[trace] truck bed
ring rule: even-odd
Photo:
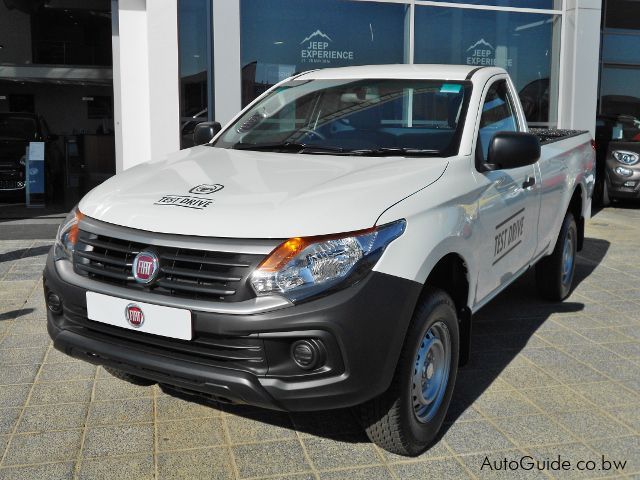
[[[554,129],[534,128],[530,128],[530,132],[538,137],[541,145],[552,143],[564,139],[580,135],[589,132],[582,130]]]

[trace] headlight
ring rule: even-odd
[[[627,165],[633,165],[640,160],[640,155],[636,153],[632,152],[624,151],[613,151],[612,154],[615,159],[620,163]]]
[[[54,260],[67,259],[71,259],[78,239],[79,229],[79,222],[84,216],[78,209],[77,207],[74,207],[60,226],[58,230],[54,247]]]
[[[634,172],[630,169],[622,167],[616,167],[614,170],[616,174],[626,177],[631,176],[633,173]]]
[[[279,246],[261,263],[251,277],[251,284],[257,295],[279,294],[294,302],[314,296],[329,289],[348,286],[358,281],[371,270],[388,245],[405,231],[405,219],[382,226],[360,231],[334,235],[290,239]]]

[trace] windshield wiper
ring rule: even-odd
[[[277,150],[296,153],[344,153],[348,151],[340,147],[329,146],[308,144],[293,142],[267,143],[260,144],[246,143],[239,142],[233,145],[233,149],[246,150],[254,150],[258,151],[267,150]]]
[[[350,154],[364,156],[434,156],[442,154],[439,150],[427,149],[406,148],[384,147],[374,149],[362,149],[350,151]]]

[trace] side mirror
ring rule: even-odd
[[[521,132],[499,132],[493,138],[489,146],[487,162],[485,165],[486,170],[511,169],[531,165],[538,161],[541,155],[541,149],[539,139],[533,134]]]
[[[220,122],[201,122],[195,126],[193,134],[193,139],[194,145],[202,145],[209,142],[216,134],[220,132],[222,128]]]

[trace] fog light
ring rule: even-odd
[[[24,182],[20,181],[17,182],[17,187],[20,188],[24,187]]]
[[[631,176],[633,173],[634,172],[630,169],[623,167],[616,167],[615,169],[615,173],[616,173],[619,175],[627,177],[627,176]]]
[[[294,362],[301,368],[307,370],[315,369],[324,364],[325,356],[325,351],[324,346],[320,341],[314,340],[298,340],[292,344],[291,351],[291,356]]]
[[[53,313],[57,315],[61,314],[63,310],[62,301],[58,295],[53,292],[49,292],[47,296],[47,306],[49,310]]]
[[[636,182],[634,181],[628,181],[624,183],[624,187],[634,187],[636,186]]]

